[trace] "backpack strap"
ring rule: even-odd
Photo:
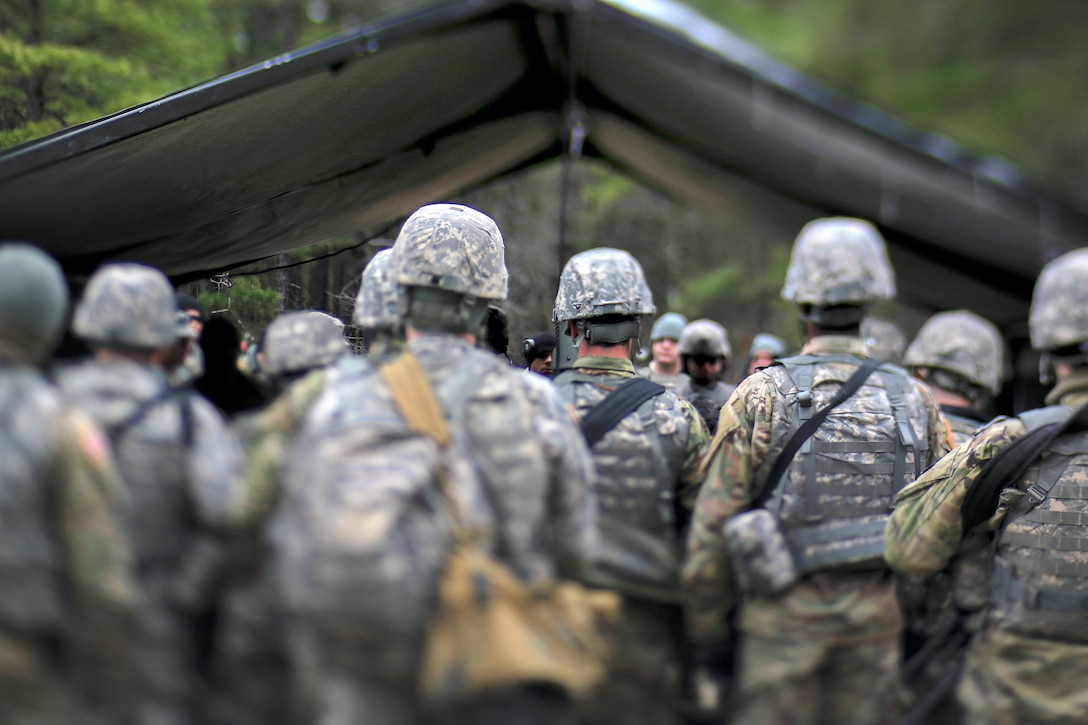
[[[1029,429],[1027,433],[1003,448],[985,465],[966,494],[961,511],[962,530],[965,534],[990,518],[996,510],[1002,489],[1019,482],[1029,467],[1042,456],[1059,436],[1088,430],[1088,403],[1076,411],[1044,409],[1021,415],[1021,419]],[[1017,506],[1018,515],[1022,515],[1046,499],[1061,472],[1058,476],[1049,476],[1028,487],[1023,506]]]
[[[851,397],[882,363],[874,359],[869,359],[862,363],[840,389],[834,398],[822,409],[813,413],[796,429],[776,461],[760,493],[752,502],[751,509],[762,507],[778,487],[779,481],[804,443],[812,436],[833,409]],[[806,518],[810,511],[810,503],[808,499],[816,497],[808,494],[810,487],[806,484]],[[808,406],[811,410],[811,385],[808,390]],[[801,411],[806,407],[801,400]],[[802,392],[799,387],[799,400]],[[811,365],[804,366],[811,370]],[[818,511],[814,514],[819,517]]]
[[[425,375],[415,356],[407,351],[379,367],[379,373],[390,389],[395,405],[413,432],[430,437],[443,451],[448,447],[451,437],[443,412]]]
[[[140,402],[129,415],[114,424],[104,427],[104,431],[109,439],[111,446],[115,447],[126,432],[142,420],[152,409],[165,402],[172,400],[177,402],[182,428],[182,443],[187,449],[193,446],[195,439],[195,426],[192,405],[191,392],[167,387],[157,395]]]
[[[650,399],[664,393],[666,388],[643,377],[636,377],[622,383],[583,417],[580,428],[590,448],[598,442],[625,417],[636,410]]]

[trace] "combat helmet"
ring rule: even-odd
[[[865,220],[846,217],[815,219],[804,226],[795,241],[781,297],[807,309],[806,319],[828,328],[845,328],[860,325],[866,305],[879,300],[893,299],[895,293],[894,273],[888,260],[884,241],[875,226]]]
[[[175,323],[176,311],[175,290],[165,275],[156,268],[134,263],[116,263],[103,266],[92,275],[76,308],[72,326],[73,332],[88,342],[109,347],[148,350],[172,344],[177,336]]]
[[[504,301],[507,295],[508,279],[503,238],[494,220],[479,211],[463,205],[441,203],[421,207],[406,220],[394,244],[392,265],[397,283],[406,289],[406,320],[417,329],[482,335],[487,317],[489,303]]]
[[[343,323],[334,317],[319,311],[299,311],[285,314],[272,321],[265,331],[260,349],[263,357],[261,368],[262,372],[275,376],[302,372],[329,364],[347,352],[348,346],[343,334]]]
[[[715,356],[723,358],[723,362],[729,360],[732,355],[726,329],[715,321],[708,319],[701,319],[690,322],[684,327],[679,340],[678,352],[681,356],[704,355]]]
[[[679,341],[685,327],[688,323],[687,319],[681,314],[674,312],[666,312],[655,321],[651,329],[650,339],[652,343],[663,339],[671,339]]]
[[[903,358],[904,365],[921,372],[923,379],[930,375],[938,376],[932,381],[940,387],[960,393],[972,400],[972,392],[964,383],[986,390],[992,395],[999,394],[1003,376],[1003,340],[997,327],[987,320],[967,310],[958,310],[938,313],[927,320],[907,349]],[[961,383],[941,375],[940,370],[963,379]]]
[[[623,250],[601,247],[574,255],[563,268],[553,311],[553,322],[574,321],[578,322],[578,337],[574,342],[576,348],[583,339],[592,343],[611,344],[638,337],[642,316],[654,313],[655,309],[651,293],[641,266],[631,254]]]
[[[352,320],[355,326],[396,332],[401,325],[402,319],[402,294],[393,275],[393,249],[380,250],[370,260],[363,271],[360,288],[355,303]]]
[[[11,241],[0,244],[0,358],[24,362],[39,362],[47,359],[53,351],[63,332],[67,316],[69,293],[61,267],[50,255],[28,243]]]
[[[1088,363],[1088,291],[1088,248],[1081,248],[1062,255],[1045,265],[1035,284],[1029,316],[1029,325],[1032,347],[1044,354],[1041,363],[1043,381],[1050,381],[1050,369],[1055,362],[1078,366]]]
[[[907,343],[906,336],[896,323],[879,317],[867,316],[862,320],[860,327],[860,334],[872,357],[883,362],[889,362],[897,365],[901,362]]]

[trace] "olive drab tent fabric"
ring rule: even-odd
[[[887,238],[903,302],[931,309],[971,309],[1001,324],[1025,319],[1033,280],[1047,259],[1088,242],[1088,218],[1036,190],[1004,163],[968,155],[943,138],[923,133],[811,81],[682,5],[663,0],[456,0],[404,12],[131,109],[48,136],[0,154],[0,227],[4,236],[32,240],[57,256],[71,274],[87,273],[105,259],[127,259],[157,265],[178,282],[358,230],[395,223],[423,203],[447,197],[564,154],[599,159],[667,195],[708,208],[735,203],[738,193],[780,201],[792,232],[815,215],[843,214],[870,218]]]

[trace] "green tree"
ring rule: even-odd
[[[231,49],[232,0],[95,0],[10,0],[0,5],[0,149],[145,102],[224,71]]]

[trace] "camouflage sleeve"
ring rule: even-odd
[[[579,579],[584,569],[586,553],[596,550],[595,540],[597,535],[595,511],[591,495],[595,470],[592,457],[578,425],[574,422],[572,410],[566,406],[550,382],[545,381],[546,386],[530,386],[534,393],[530,396],[539,412],[533,416],[533,424],[537,437],[544,445],[551,463],[553,494],[550,498],[549,525],[551,545],[557,561],[559,574],[564,578]]]
[[[687,400],[680,399],[680,403],[688,424],[688,436],[684,461],[679,480],[677,499],[682,509],[686,511],[693,510],[695,502],[706,476],[710,461],[711,437],[701,416]]]
[[[773,382],[766,374],[756,373],[741,383],[721,410],[718,431],[712,442],[707,475],[696,501],[688,541],[688,556],[683,569],[683,579],[688,603],[687,624],[690,638],[698,642],[714,642],[726,638],[726,616],[733,606],[735,595],[732,589],[732,575],[725,553],[721,527],[729,518],[749,508],[754,495],[753,486],[757,472],[766,462],[772,443],[771,430],[784,411]]]
[[[134,556],[124,531],[123,514],[127,504],[119,475],[114,467],[107,438],[91,421],[75,410],[56,417],[52,433],[56,444],[56,463],[53,473],[57,496],[55,514],[64,554],[64,577],[77,619],[79,670],[87,679],[83,686],[106,691],[98,693],[104,701],[116,706],[131,696],[131,683],[135,681],[138,633],[134,625],[140,603],[134,568]]]
[[[325,387],[326,371],[320,369],[292,384],[266,408],[239,423],[236,429],[246,456],[246,465],[238,492],[239,500],[230,508],[236,517],[233,525],[243,527],[257,525],[268,518],[279,499],[289,450],[301,427],[306,414]]]
[[[914,575],[935,573],[943,569],[957,552],[962,538],[961,511],[966,494],[987,462],[1001,449],[1026,432],[1023,425],[1018,419],[1005,419],[990,426],[945,456],[899,493],[885,532],[885,558],[891,568],[902,573]]]

